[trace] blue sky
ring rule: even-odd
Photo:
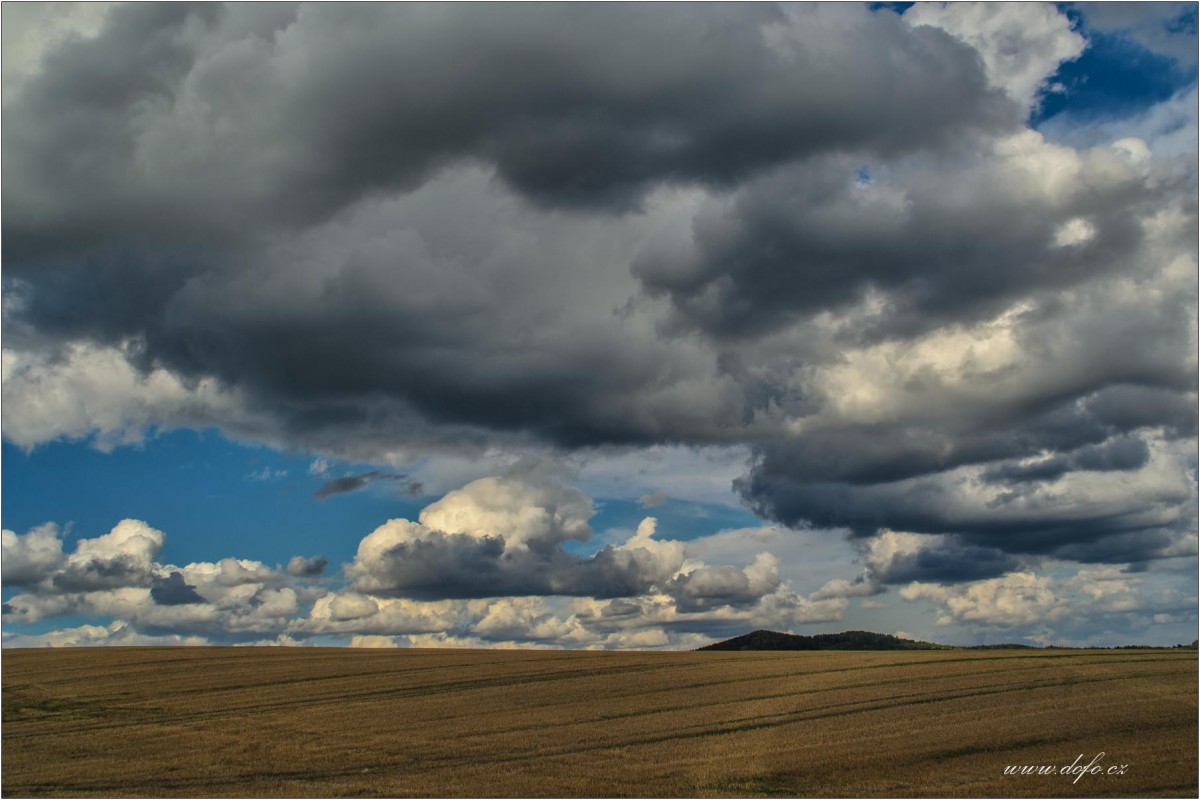
[[[947,642],[1173,643],[1196,638],[1195,320],[1196,8],[1194,4],[763,6],[721,9],[554,10],[532,30],[516,8],[485,21],[449,7],[417,24],[396,7],[339,16],[245,6],[201,12],[5,5],[5,196],[3,489],[5,645],[250,642],[686,648],[759,626],[813,633],[860,627]],[[174,51],[130,55],[123,42],[171,32]],[[450,67],[441,60],[461,46],[479,51],[478,63]],[[691,49],[717,25],[727,34],[718,52]],[[65,170],[42,147],[74,148],[77,171]],[[539,69],[513,68],[512,46]],[[67,104],[94,120],[64,122]]]
[[[1063,87],[1045,94],[1040,107],[1031,120],[1035,126],[1059,114],[1064,114],[1077,118],[1079,123],[1132,116],[1169,99],[1179,92],[1196,85],[1195,61],[1188,63],[1150,49],[1123,30],[1109,31],[1092,29],[1084,12],[1068,6],[1064,11],[1077,29],[1087,36],[1088,46],[1078,58],[1063,63],[1050,79],[1050,85]],[[1196,8],[1192,6],[1177,15],[1167,12],[1161,26],[1181,38],[1196,36]]]
[[[324,556],[337,563],[351,560],[363,534],[396,517],[412,518],[437,497],[411,494],[384,484],[319,500],[314,494],[332,476],[370,471],[372,464],[330,463],[328,476],[312,474],[315,457],[230,441],[211,430],[161,432],[138,444],[103,452],[84,442],[51,442],[28,451],[4,442],[4,526],[22,531],[50,520],[71,526],[65,542],[106,532],[136,505],[140,519],[171,534],[161,555],[173,563],[209,560],[229,555],[272,563],[286,562],[293,555]],[[757,523],[756,517],[740,507],[666,499],[652,510],[662,532],[684,540]],[[592,525],[599,533],[614,528],[633,530],[649,511],[635,499],[598,497]]]

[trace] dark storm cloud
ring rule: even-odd
[[[1167,467],[1118,493],[1095,481],[1150,472],[1165,444],[1195,436],[1195,159],[1155,160],[1136,143],[1076,153],[1019,128],[1024,111],[989,83],[980,54],[941,30],[851,5],[200,5],[135,4],[114,9],[100,35],[50,49],[39,71],[5,98],[4,177],[5,344],[50,366],[70,364],[70,344],[117,346],[146,374],[160,367],[192,391],[210,378],[232,394],[227,406],[189,398],[162,419],[136,405],[132,425],[221,425],[228,433],[360,462],[399,463],[417,454],[538,446],[748,445],[755,456],[738,490],[756,513],[791,525],[960,535],[962,540],[895,567],[895,574],[968,575],[950,562],[977,559],[979,576],[1005,567],[1008,553],[1069,553],[1080,559],[1144,558],[1170,551],[1192,497]],[[636,555],[613,549],[586,560],[560,551],[499,551],[488,539],[448,536],[405,544],[389,561],[387,591],[435,596],[562,593],[617,597],[652,586]],[[987,368],[988,342],[956,364],[929,363],[867,390],[874,414],[841,409],[859,386],[822,383],[858,349],[894,344],[876,363],[901,365],[926,336],[959,332],[1008,314],[1010,363]],[[56,436],[37,370],[6,379],[6,405],[27,378],[32,442]],[[679,602],[702,607],[746,578],[725,570],[678,581]],[[385,481],[417,492],[410,478],[377,470],[326,480],[320,500]],[[1046,487],[1084,478],[1093,483],[1069,504]],[[121,581],[116,563],[62,580]],[[81,403],[84,427],[112,418]]]
[[[750,473],[738,482],[738,491],[756,512],[786,524],[849,528],[864,536],[883,528],[922,533],[961,533],[973,542],[1015,553],[1063,553],[1082,560],[1156,557],[1171,550],[1154,531],[1169,528],[1177,539],[1194,497],[1194,449],[1170,443],[1195,437],[1195,367],[1186,332],[1194,323],[1194,280],[1188,279],[1174,295],[1149,305],[1117,293],[1067,308],[1056,300],[1030,307],[1014,331],[1028,356],[1018,368],[973,377],[969,400],[944,387],[937,373],[926,369],[882,383],[903,410],[880,419],[818,422],[800,436],[782,436],[758,446]],[[1113,548],[1105,539],[1143,531],[1142,546]],[[1155,448],[1160,453],[1154,482],[1137,482],[1133,477],[1153,469]],[[1115,482],[1105,475],[1121,473],[1127,478]],[[860,379],[870,382],[879,376],[864,372]]]
[[[335,495],[355,492],[365,488],[369,485],[382,482],[394,484],[396,493],[404,493],[419,495],[422,490],[422,485],[407,475],[373,470],[367,472],[342,476],[325,481],[314,493],[314,497],[320,500],[324,500]]]
[[[630,209],[661,184],[729,186],[776,165],[834,148],[893,154],[964,143],[980,131],[1014,127],[1020,114],[1002,94],[988,88],[975,53],[937,29],[910,29],[896,15],[849,7],[797,7],[794,20],[775,6],[552,6],[507,8],[385,5],[351,7],[117,7],[98,37],[57,49],[6,107],[4,241],[8,290],[22,299],[5,313],[6,328],[53,338],[128,343],[139,367],[161,365],[186,378],[211,376],[246,392],[248,401],[281,423],[280,439],[302,441],[316,431],[379,424],[396,437],[409,435],[413,419],[533,434],[565,446],[724,438],[707,420],[643,413],[638,395],[660,383],[665,366],[645,348],[590,337],[514,354],[501,346],[543,310],[514,308],[511,325],[444,277],[447,265],[399,240],[387,252],[369,252],[361,230],[353,257],[328,248],[328,273],[310,299],[302,282],[306,260],[324,255],[320,243],[339,231],[311,226],[364,199],[417,189],[452,164],[486,164],[520,194],[542,206]],[[311,231],[305,251],[258,250],[266,234],[299,227]],[[429,272],[436,303],[410,301],[405,287],[423,282]],[[832,43],[830,32],[857,42],[854,50]],[[453,256],[469,264],[482,253]]]
[[[1186,537],[1196,529],[1195,516],[1185,517],[1170,528],[1147,528],[1124,533],[1102,534],[1063,544],[1042,546],[1035,536],[1026,537],[1023,542],[1028,551],[1034,553],[1047,553],[1057,558],[1088,563],[1125,563],[1135,570],[1156,559],[1193,555],[1195,551],[1186,545]],[[1005,540],[993,536],[980,539],[986,541],[990,540],[1006,547]]]
[[[1098,498],[1086,504],[1063,505],[1052,492],[1003,494],[986,504],[963,504],[962,499],[968,492],[959,484],[935,477],[871,486],[825,483],[800,484],[755,471],[737,483],[745,501],[760,515],[793,524],[849,528],[860,536],[869,536],[884,528],[930,534],[958,534],[965,543],[1017,555],[1046,555],[1082,561],[1136,561],[1189,553],[1183,544],[1191,517],[1185,512],[1192,495],[1186,486],[1162,487],[1152,495],[1135,493],[1129,498]],[[1005,563],[998,553],[986,556],[998,568]]]
[[[1096,195],[1065,206],[1055,197],[1023,196],[1027,187],[995,185],[985,169],[922,163],[918,174],[904,175],[904,169],[880,171],[869,180],[859,179],[861,161],[842,156],[812,160],[745,184],[731,207],[715,203],[695,219],[692,241],[679,249],[645,253],[633,267],[649,292],[669,298],[682,319],[720,337],[744,337],[776,330],[789,322],[861,303],[869,291],[886,293],[887,310],[858,333],[871,336],[914,335],[954,322],[969,322],[991,316],[1034,285],[1049,290],[1125,267],[1144,234],[1130,210],[1151,203],[1165,187],[1148,185],[1131,174],[1102,186]],[[1058,227],[1083,214],[1091,218],[1099,234],[1079,247],[1054,246]],[[1172,190],[1191,191],[1182,180]]]
[[[166,606],[175,605],[182,605],[206,602],[205,598],[198,593],[195,586],[188,584],[181,572],[173,571],[165,578],[155,577],[151,586],[150,594],[155,603]]]
[[[1150,426],[1163,426],[1166,434],[1174,438],[1186,438],[1195,437],[1197,433],[1196,401],[1186,394],[1157,390],[1149,386],[1119,385],[1110,387],[1084,400],[1088,413],[1100,423],[1115,429],[1127,431]]]
[[[1035,481],[1056,480],[1068,472],[1077,470],[1100,471],[1124,471],[1135,470],[1145,465],[1149,457],[1149,449],[1141,438],[1121,437],[1102,444],[1083,447],[1071,453],[1056,456],[1029,464],[1005,463],[985,470],[982,477],[987,481],[1001,483],[1021,483]]]
[[[892,585],[908,583],[912,581],[946,583],[953,583],[980,580],[1001,576],[1020,567],[1020,560],[1002,550],[975,545],[957,536],[938,537],[916,551],[898,552],[882,563],[872,563],[870,573],[876,582]]]
[[[913,419],[895,423],[862,424],[815,430],[802,437],[782,439],[760,446],[757,471],[799,482],[834,482],[863,485],[893,482],[970,465],[1032,457],[1048,449],[1064,453],[1033,465],[1001,464],[986,471],[984,479],[997,482],[1020,482],[1022,478],[1051,480],[1073,470],[1133,470],[1145,464],[1149,453],[1143,440],[1129,435],[1129,430],[1091,412],[1091,406],[1073,401],[1042,410],[1026,409],[1027,417],[977,419],[969,414],[922,423]]]
[[[115,9],[97,38],[50,51],[41,71],[12,101],[5,136],[5,260],[129,240],[185,242],[214,228],[236,235],[247,216],[257,223],[311,221],[374,190],[413,188],[449,162],[482,158],[519,192],[543,204],[633,208],[647,188],[662,180],[729,185],[769,165],[835,146],[897,152],[943,144],[976,129],[1015,125],[1019,111],[987,85],[973,51],[934,28],[910,29],[896,16],[857,8],[799,7],[792,22],[775,6],[442,6],[400,4],[299,6],[140,4]],[[833,30],[860,47],[829,46]]]

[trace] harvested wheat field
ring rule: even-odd
[[[269,648],[6,650],[3,656],[3,790],[4,796],[702,796],[1195,796],[1197,791],[1197,659],[1195,651],[949,651],[909,652],[633,653]],[[1005,766],[1068,766],[1082,753],[1082,767],[1103,752],[1094,775],[1004,775]]]

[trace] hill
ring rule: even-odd
[[[784,650],[809,651],[814,650],[930,650],[959,649],[948,645],[904,639],[892,635],[863,631],[848,631],[834,634],[798,635],[762,630],[759,630],[699,648],[699,650],[732,651],[761,651]]]

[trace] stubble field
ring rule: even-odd
[[[269,648],[6,650],[3,655],[3,796],[434,796],[602,797],[607,796],[1197,796],[1197,657],[1195,651],[1029,651],[637,653]],[[1102,752],[1099,775],[1004,775],[1005,766],[1087,764]]]

